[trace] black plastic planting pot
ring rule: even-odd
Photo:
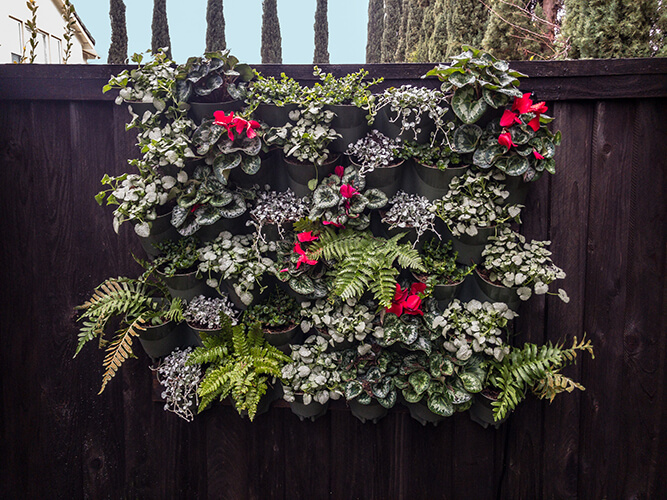
[[[322,404],[313,400],[307,405],[303,403],[303,398],[300,394],[295,396],[295,401],[289,403],[292,412],[302,421],[306,419],[313,421],[327,413],[329,403]]]
[[[475,282],[480,292],[478,299],[481,301],[500,302],[506,303],[511,310],[516,311],[520,305],[521,301],[517,293],[517,287],[505,287],[505,286],[492,283],[482,276],[476,268],[474,275],[475,277]]]
[[[335,113],[331,126],[341,137],[336,139],[329,145],[329,149],[334,152],[341,153],[345,152],[350,144],[354,143],[365,136],[370,130],[366,116],[369,112],[353,105],[325,105],[324,109],[329,110]]]
[[[188,302],[198,295],[211,295],[212,289],[206,285],[205,280],[196,277],[196,271],[168,276],[159,271],[157,273],[164,282],[173,297],[179,297]]]
[[[436,426],[447,417],[433,413],[424,401],[420,401],[416,403],[403,402],[403,404],[407,407],[410,413],[411,417],[424,426],[428,424],[432,424]]]
[[[376,188],[381,190],[389,198],[395,195],[397,191],[403,187],[403,175],[406,168],[409,168],[409,162],[402,161],[395,164],[376,168],[365,175],[366,183],[366,189]],[[349,162],[358,169],[362,167],[352,160]]]
[[[281,127],[290,121],[289,114],[291,112],[299,109],[298,104],[287,104],[283,106],[279,106],[272,104],[259,104],[253,114],[254,118],[258,121],[264,122],[271,127]]]
[[[177,324],[173,322],[169,322],[160,325],[147,327],[139,333],[139,340],[147,355],[151,358],[153,362],[168,355],[175,349],[202,345],[199,337],[189,329],[185,323]]]
[[[308,182],[312,179],[320,180],[334,172],[335,168],[339,163],[340,156],[336,155],[323,165],[305,164],[293,161],[281,154],[281,162],[284,168],[283,171],[287,172],[288,187],[294,192],[297,197],[303,197],[312,193],[308,186]]]
[[[410,188],[420,195],[425,197],[431,201],[441,198],[448,192],[450,182],[454,177],[462,175],[467,171],[468,167],[461,167],[449,168],[442,170],[434,166],[430,166],[424,165],[414,160],[413,164],[414,174],[411,179],[413,184]]]
[[[416,127],[421,130],[416,134],[411,130],[401,130],[401,120],[396,112],[391,111],[390,106],[384,106],[378,111],[373,124],[373,127],[384,135],[392,139],[398,139],[405,141],[416,142],[420,144],[427,144],[431,139],[431,135],[435,129],[435,123],[428,115],[422,114],[420,124]]]
[[[363,423],[370,421],[373,423],[377,423],[381,419],[387,415],[388,409],[384,407],[376,400],[372,400],[370,404],[366,405],[360,403],[355,399],[348,401],[348,403],[352,414]]]
[[[190,102],[191,107],[190,112],[196,124],[200,124],[205,120],[214,118],[214,111],[223,111],[226,115],[230,112],[237,112],[242,110],[244,105],[243,101],[239,100],[216,103],[202,103]]]
[[[496,226],[490,227],[477,227],[477,235],[471,236],[465,232],[458,236],[452,235],[452,240],[453,250],[459,253],[455,262],[460,264],[469,265],[480,262],[482,252],[488,241],[488,238],[496,233]]]
[[[171,211],[169,213],[159,216],[151,223],[150,235],[147,237],[139,237],[141,245],[149,258],[153,258],[160,254],[154,245],[161,242],[178,239],[179,235],[177,231],[171,224]]]

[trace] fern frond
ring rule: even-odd
[[[103,392],[107,384],[114,376],[124,361],[130,357],[134,357],[132,350],[132,337],[138,336],[140,330],[144,330],[143,323],[143,318],[139,317],[125,329],[120,331],[116,338],[110,343],[107,349],[107,353],[103,362],[103,367],[106,369],[103,375],[103,380],[101,388],[98,394]]]

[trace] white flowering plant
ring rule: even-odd
[[[480,272],[493,283],[501,284],[506,287],[515,288],[520,299],[524,301],[529,299],[533,292],[538,295],[545,294],[557,295],[564,303],[569,302],[569,298],[565,290],[559,289],[557,293],[549,292],[549,284],[558,279],[566,278],[566,273],[551,261],[551,253],[547,248],[552,242],[533,240],[528,243],[524,236],[508,228],[504,228],[495,236],[491,236],[488,243],[482,253],[483,260]]]
[[[327,148],[332,141],[341,136],[330,126],[335,114],[331,110],[323,110],[322,104],[310,103],[300,109],[289,112],[289,117],[294,123],[289,122],[282,127],[275,127],[268,130],[264,136],[265,143],[269,146],[276,145],[282,147],[286,157],[291,157],[300,162],[318,165],[323,165],[329,157],[330,152]]]
[[[485,173],[468,170],[465,174],[453,178],[449,186],[449,190],[446,195],[434,203],[433,210],[446,224],[454,236],[460,236],[464,234],[471,236],[478,235],[478,228],[487,228],[500,225],[511,220],[520,223],[520,215],[523,205],[509,205],[505,203],[509,195],[504,183],[505,175],[500,172],[489,172]]]
[[[475,353],[482,353],[501,362],[503,357],[509,353],[510,347],[504,343],[503,338],[506,334],[506,327],[509,321],[519,316],[504,303],[500,302],[493,303],[474,300],[464,303],[455,298],[443,313],[444,321],[438,322],[445,340],[443,345],[448,352],[453,353],[456,359],[463,361],[468,359]]]
[[[401,133],[408,131],[412,132],[415,140],[421,131],[423,117],[427,116],[434,122],[436,130],[444,133],[445,115],[449,109],[445,104],[445,95],[441,91],[424,87],[417,87],[410,85],[404,85],[397,88],[393,87],[386,89],[382,94],[374,95],[376,111],[386,107],[390,109],[389,120],[401,127]]]
[[[363,176],[371,172],[377,168],[387,167],[398,163],[397,155],[400,148],[400,142],[394,139],[391,139],[380,132],[376,130],[371,130],[368,134],[349,146],[345,153],[357,165],[359,165],[359,174]]]
[[[231,302],[226,294],[223,294],[219,297],[211,298],[200,295],[193,298],[187,305],[184,311],[183,315],[186,322],[193,327],[209,330],[217,330],[222,328],[221,323],[221,314],[230,317],[232,327],[238,324],[238,319],[239,313]]]
[[[390,209],[382,216],[382,222],[388,225],[390,229],[397,229],[404,230],[415,229],[417,237],[413,245],[414,246],[427,231],[430,231],[440,238],[440,234],[436,231],[435,224],[436,214],[432,203],[425,197],[415,194],[410,194],[400,190],[389,200]]]
[[[165,400],[164,410],[172,412],[190,423],[194,418],[193,406],[196,409],[199,403],[198,391],[202,376],[200,365],[187,363],[193,348],[189,347],[184,350],[177,348],[161,362],[156,369],[158,382],[164,387],[161,397]]]
[[[304,341],[303,345],[291,345],[291,362],[283,366],[281,374],[283,382],[283,398],[289,402],[294,402],[297,396],[301,396],[304,404],[308,405],[314,401],[321,404],[327,403],[330,399],[335,400],[339,399],[342,394],[341,381],[339,367],[341,360],[341,352],[326,352],[328,345],[327,340],[318,335],[312,335]]]
[[[198,276],[207,276],[207,285],[219,291],[222,281],[230,282],[236,294],[245,305],[249,305],[253,300],[253,292],[256,288],[263,289],[261,282],[262,276],[266,273],[275,273],[275,262],[264,254],[270,250],[273,243],[269,244],[260,242],[258,246],[260,253],[256,252],[254,244],[255,238],[251,235],[233,235],[227,231],[223,231],[211,242],[198,249],[199,257]]]
[[[114,231],[118,233],[119,228],[126,220],[135,222],[135,232],[142,237],[146,237],[150,235],[151,222],[157,218],[159,209],[165,206],[181,192],[182,186],[177,178],[168,175],[160,176],[145,170],[140,174],[124,174],[114,177],[105,174],[101,181],[102,184],[111,187],[98,193],[95,198],[101,206],[106,199],[106,205],[118,205],[114,212],[113,225]]]
[[[383,334],[383,328],[375,321],[376,317],[375,311],[377,307],[359,302],[355,299],[348,299],[344,301],[340,299],[331,300],[319,299],[313,303],[304,301],[301,305],[301,313],[302,319],[301,326],[303,333],[308,333],[313,328],[329,336],[329,343],[333,346],[345,342],[364,341],[368,335],[381,338]]]

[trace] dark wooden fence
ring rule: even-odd
[[[667,154],[667,60],[516,63],[514,67],[532,76],[521,85],[549,102],[564,140],[557,154],[557,175],[543,177],[531,190],[522,230],[528,237],[553,240],[554,260],[567,271],[568,305],[554,298],[535,297],[523,306],[516,328],[522,339],[542,343],[587,334],[595,344],[596,360],[585,358],[567,372],[585,385],[587,391],[559,396],[552,405],[530,398],[500,430],[483,429],[461,413],[436,427],[422,427],[404,412],[395,411],[376,425],[360,423],[342,408],[315,422],[301,422],[286,408],[274,408],[251,423],[238,417],[231,407],[217,406],[188,425],[152,401],[151,373],[144,353],[129,361],[102,396],[98,396],[103,352],[89,346],[73,361],[77,330],[73,310],[105,277],[139,272],[129,253],[141,250],[129,226],[117,237],[111,229],[111,210],[98,207],[93,199],[103,173],[119,174],[134,153],[132,134],[123,132],[127,113],[99,90],[118,66],[0,66],[0,255],[0,346],[0,489],[3,498],[261,498],[462,499],[667,498],[667,437],[665,297],[665,170]],[[369,65],[372,75],[387,77],[387,85],[416,82],[430,65]],[[263,66],[265,74],[287,73],[308,80],[309,66]],[[331,65],[324,69],[345,74],[356,67]]]

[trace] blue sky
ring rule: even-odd
[[[329,0],[329,49],[331,63],[365,63],[366,32],[368,0]],[[314,46],[313,27],[316,0],[277,0],[282,40],[283,64],[312,63]],[[253,64],[261,63],[260,51],[262,0],[223,0],[226,26],[226,42],[232,53],[242,61]],[[178,62],[184,62],[188,57],[202,54],[204,50],[206,25],[205,20],[206,0],[167,0],[168,17],[173,58]],[[109,0],[72,0],[77,12],[96,41],[96,48],[100,58],[97,63],[106,63],[110,37]],[[150,49],[152,10],[153,0],[125,0],[128,31],[129,54]]]

